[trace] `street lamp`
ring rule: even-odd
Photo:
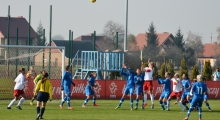
[[[128,0],[124,0],[126,1],[125,11],[126,13],[125,17],[126,19],[125,24],[125,28],[124,41],[124,51],[127,50],[127,33],[128,19]]]

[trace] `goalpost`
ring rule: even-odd
[[[65,47],[49,46],[35,46],[15,45],[0,45],[0,100],[12,99],[13,97],[14,80],[17,76],[19,74],[18,70],[21,68],[25,68],[26,72],[27,73],[31,65],[32,66],[38,75],[40,71],[45,70],[49,73],[49,77],[52,83],[57,85],[55,86],[60,86],[61,81],[60,80],[63,75],[65,71],[65,65],[68,60],[65,60]],[[34,87],[33,78],[27,83],[29,84],[25,86],[24,90],[26,94],[27,98],[31,98],[33,95],[33,89]],[[57,92],[55,93],[57,94],[53,94],[53,98],[60,98],[60,94],[61,92],[58,87],[57,88],[53,87],[53,93]],[[61,97],[63,100],[63,96],[61,93]]]

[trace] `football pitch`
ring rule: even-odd
[[[63,109],[60,109],[59,106],[60,100],[53,100],[52,102],[48,102],[44,116],[44,120],[182,120],[186,115],[187,111],[181,112],[179,105],[173,105],[174,99],[171,103],[171,111],[162,111],[157,99],[155,102],[155,108],[153,109],[150,108],[150,105],[144,110],[141,109],[141,102],[139,102],[139,109],[130,111],[130,102],[127,98],[122,105],[122,107],[116,110],[115,108],[118,104],[119,100],[101,100],[97,99],[97,104],[100,106],[92,107],[92,100],[89,101],[86,108],[82,108],[81,106],[84,100],[71,100],[71,104],[74,109],[72,110],[67,109],[67,105],[65,102]],[[0,120],[36,120],[36,100],[34,105],[32,106],[29,104],[30,100],[26,100],[21,107],[24,110],[18,110],[14,104],[11,110],[6,109],[7,105],[9,104],[10,100],[0,100]],[[203,103],[203,120],[220,120],[220,111],[219,100],[209,100],[210,105],[213,111],[209,112]],[[198,120],[198,111],[192,111],[191,115],[189,120]],[[148,103],[150,102],[148,99]],[[135,100],[134,103],[135,105]]]

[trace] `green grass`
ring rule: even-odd
[[[89,101],[86,108],[82,108],[81,106],[84,101],[85,100],[71,100],[71,104],[73,105],[74,109],[72,110],[68,110],[67,108],[67,104],[65,103],[63,109],[59,109],[58,105],[59,105],[60,101],[56,100],[55,100],[51,102],[48,102],[44,116],[45,120],[74,120],[72,119],[79,120],[83,119],[86,120],[122,120],[177,120],[181,120],[185,117],[187,112],[181,112],[179,107],[180,106],[171,104],[171,111],[161,111],[161,109],[158,103],[158,101],[155,101],[155,109],[151,110],[149,106],[144,110],[139,109],[131,111],[129,106],[129,100],[125,100],[125,102],[123,103],[121,108],[116,110],[114,109],[117,105],[119,101],[120,100],[96,100],[99,105],[98,107],[92,107],[91,104],[92,100]],[[0,105],[0,120],[34,120],[36,116],[36,107],[34,106],[30,106],[29,104],[30,100],[26,100],[22,106],[23,110],[20,110],[16,109],[15,105],[13,105],[11,110],[7,110],[6,108],[10,101],[11,100],[1,100]],[[203,105],[203,119],[206,120],[219,120],[219,115],[220,111],[219,102],[218,100],[210,100],[209,102],[213,110],[213,112],[208,112],[207,108],[206,107],[204,103]],[[191,113],[190,120],[198,120],[198,113],[199,112],[195,111]]]

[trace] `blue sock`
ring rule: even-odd
[[[121,99],[118,106],[122,106],[120,105],[124,102],[124,98],[121,98]]]
[[[207,106],[210,111],[211,109],[208,102],[206,102],[206,106]]]
[[[70,107],[70,97],[68,95],[67,100],[68,107]]]
[[[87,97],[84,102],[84,105],[86,105],[89,100]]]
[[[199,118],[202,118],[202,109],[203,108],[199,107],[198,106]]]
[[[159,101],[159,102],[161,106],[163,110],[164,108],[164,106],[162,101]]]
[[[133,110],[133,99],[130,99],[130,106]]]
[[[64,102],[63,100],[60,105],[62,105],[63,107],[63,105],[67,99],[67,96],[65,96],[64,98]]]
[[[140,99],[136,98],[136,106],[138,109],[138,104],[139,100]]]
[[[97,98],[93,97],[93,106],[96,102],[96,99]]]
[[[186,117],[189,118],[190,115],[192,111],[192,110],[191,106],[189,109]]]

